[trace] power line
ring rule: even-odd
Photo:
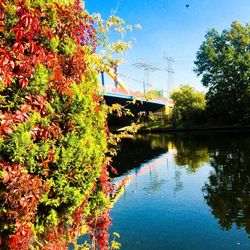
[[[135,63],[132,65],[139,69],[143,69],[144,70],[143,87],[143,91],[145,95],[146,92],[146,83],[150,82],[149,81],[149,76],[150,72],[154,72],[160,70],[158,67],[156,67],[149,63],[145,62],[137,62],[139,63]]]
[[[143,81],[141,80],[136,79],[123,74],[118,73],[118,75],[124,78],[132,80],[136,82],[142,83],[143,85]]]
[[[174,76],[175,72],[173,68],[173,65],[175,61],[173,57],[167,56],[166,52],[165,51],[163,58],[164,59],[167,61],[167,68],[165,70],[168,74],[167,90],[168,94],[174,86]]]

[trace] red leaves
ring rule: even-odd
[[[43,127],[41,125],[37,125],[31,129],[31,133],[35,141],[37,139],[46,140],[50,137],[58,139],[61,138],[62,132],[60,126],[58,124],[52,123],[51,125]]]
[[[5,31],[5,23],[4,19],[6,15],[4,8],[2,8],[2,6],[5,2],[5,0],[2,0],[0,3],[0,32],[4,33]]]
[[[76,121],[69,121],[63,113],[52,115],[48,108],[50,102],[52,110],[60,110],[65,105],[67,111],[71,109],[70,105],[75,93],[71,83],[81,84],[83,77],[87,75],[85,59],[85,49],[81,46],[90,45],[94,51],[96,40],[96,33],[91,18],[84,14],[77,0],[71,5],[66,7],[62,4],[49,4],[44,1],[40,1],[42,6],[27,6],[27,0],[16,0],[12,1],[0,0],[0,33],[1,37],[0,44],[0,74],[1,90],[4,97],[0,100],[3,108],[0,114],[0,135],[6,144],[13,139],[10,133],[19,132],[17,124],[29,122],[30,117],[34,118],[25,126],[19,126],[23,129],[28,129],[34,124],[30,132],[37,147],[30,147],[29,156],[29,168],[40,175],[30,174],[26,168],[16,164],[10,163],[14,158],[12,153],[6,152],[6,162],[0,164],[0,169],[3,173],[1,183],[2,189],[1,198],[5,211],[0,213],[0,218],[7,221],[4,225],[10,224],[4,235],[9,234],[9,247],[13,249],[26,249],[32,237],[32,232],[29,225],[37,223],[36,216],[40,198],[51,187],[42,179],[53,178],[53,174],[57,167],[55,161],[55,147],[60,146],[60,138],[71,131],[76,131]],[[49,242],[44,243],[44,249],[66,249],[69,239],[76,236],[77,228],[84,216],[84,208],[89,198],[88,196],[80,208],[76,210],[72,217],[74,221],[73,226],[66,225],[62,218],[62,223],[54,226],[48,236]],[[101,250],[107,246],[108,234],[108,227],[111,221],[106,213],[97,218],[93,218],[97,226],[94,238],[99,242]],[[107,165],[103,165],[102,173],[97,186],[108,195],[111,189],[108,183]],[[72,53],[66,53],[65,38],[74,43]],[[99,95],[93,95],[93,102],[96,102],[95,110],[99,113]],[[10,14],[6,15],[3,3],[10,5]],[[80,185],[72,173],[72,185]],[[10,22],[13,15],[12,8],[15,9],[15,22]],[[46,145],[41,151],[34,151],[41,145]],[[48,205],[42,204],[46,210],[50,209]],[[63,204],[63,206],[70,208],[71,204]],[[94,171],[97,180],[99,171]],[[58,197],[54,189],[51,194]],[[64,218],[68,219],[71,215],[67,214]],[[41,115],[33,115],[35,111]],[[97,187],[96,183],[89,183],[93,185]],[[15,226],[15,232],[11,231]],[[56,39],[51,39],[56,35]]]
[[[30,81],[26,78],[21,78],[19,81],[20,86],[23,88],[27,86],[29,82]]]
[[[102,187],[103,192],[107,195],[113,191],[114,189],[114,185],[113,185],[108,181],[109,175],[109,171],[108,173],[107,167],[110,167],[111,169],[112,172],[117,173],[116,169],[111,166],[110,166],[111,160],[110,158],[106,158],[107,162],[106,164],[103,164],[101,171],[101,176],[99,178],[100,183]]]
[[[49,27],[45,27],[43,32],[44,32],[45,35],[49,40],[53,38],[54,36],[55,38],[55,31],[54,31],[50,28]]]
[[[36,111],[37,112],[42,115],[45,115],[46,113],[46,108],[47,110],[46,104],[47,98],[42,96],[41,97],[39,96],[33,96],[35,97],[29,96],[27,96],[25,97],[27,101],[28,101],[31,106],[32,110]]]
[[[116,168],[112,167],[110,167],[110,169],[113,174],[117,174],[118,173]]]
[[[19,122],[23,122],[27,121],[29,117],[27,113],[30,109],[30,106],[25,104],[24,104],[20,110],[17,110],[15,114],[14,115],[11,113],[7,113],[1,114],[0,112],[0,136],[5,136],[8,134],[13,132],[13,128],[12,130],[13,125],[17,125]]]
[[[0,121],[1,119],[0,128],[0,136],[6,135],[13,132],[12,128],[13,124],[14,123],[12,114],[7,113],[5,114],[1,114],[0,112]]]
[[[37,205],[42,193],[46,191],[44,184],[45,184],[43,180],[33,175],[29,174],[25,168],[18,165],[9,165],[5,163],[0,163],[4,176],[2,183],[6,186],[6,190],[2,195],[4,202],[8,208],[8,216],[12,218],[21,218],[25,216],[26,219],[29,220],[33,218],[35,214],[34,213],[36,209]]]
[[[18,249],[16,250],[24,249],[22,250],[28,249],[29,243],[31,239],[32,231],[29,226],[25,223],[20,221],[21,222],[16,222],[15,228],[16,226],[16,233],[10,236],[8,244],[8,247],[11,249]]]
[[[10,87],[12,83],[12,79],[15,75],[13,72],[13,71],[15,64],[10,54],[7,50],[8,49],[2,48],[0,46],[0,80],[7,86],[5,87]]]
[[[49,175],[49,163],[52,163],[54,160],[54,154],[55,154],[53,150],[50,150],[48,154],[47,159],[42,158],[41,163],[38,165],[41,166],[44,168],[44,172],[43,172],[46,177]]]
[[[63,75],[60,65],[56,65],[53,69],[53,80],[57,82],[59,82],[63,80]]]
[[[46,236],[46,240],[43,247],[43,250],[63,250],[68,249],[68,242],[66,236],[67,232],[63,222],[62,222],[57,225],[52,227],[49,231]]]
[[[28,120],[29,116],[28,116],[27,112],[30,111],[30,105],[24,104],[20,110],[17,110],[15,115],[14,116],[14,122],[16,123],[20,122],[24,122]]]
[[[13,51],[16,53],[23,54],[24,52],[24,48],[23,44],[16,42],[13,46]]]
[[[101,96],[96,93],[94,93],[92,97],[95,102],[96,102],[100,101],[101,97]]]
[[[100,249],[101,250],[106,250],[110,249],[109,246],[109,236],[108,231],[109,227],[111,224],[111,219],[109,215],[109,210],[107,210],[98,216],[92,217],[87,218],[87,223],[91,230],[90,235],[93,240],[97,242]]]
[[[3,184],[5,184],[10,180],[10,176],[8,172],[4,172],[4,177],[2,181]]]
[[[25,28],[26,28],[32,25],[33,21],[33,17],[32,17],[31,13],[27,12],[27,13],[22,14],[21,19],[22,23],[23,23]]]
[[[18,15],[20,21],[19,22],[12,30],[16,35],[16,41],[20,43],[23,39],[27,39],[27,37],[30,41],[32,38],[40,36],[41,28],[41,20],[40,22],[41,16],[41,12],[38,7],[36,9],[32,11],[33,10],[28,9],[26,5],[21,3],[16,5],[17,7],[17,17]]]

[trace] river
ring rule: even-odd
[[[118,149],[118,154],[113,163],[119,174],[113,180],[117,187],[117,192],[114,198],[114,203],[111,215],[113,223],[109,233],[118,232],[120,236],[121,249],[128,250],[138,249],[142,250],[189,249],[250,249],[250,132],[246,131],[242,132],[227,131],[227,132],[215,132],[203,133],[199,132],[171,134],[156,134],[140,135],[123,139]]]

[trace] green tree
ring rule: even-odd
[[[192,120],[197,122],[200,121],[203,115],[203,112],[206,106],[205,95],[201,92],[196,91],[193,87],[187,85],[183,85],[177,90],[176,90],[170,94],[170,98],[173,99],[173,100],[175,104],[172,113],[172,119],[173,125],[177,125],[181,123],[182,122],[188,121],[192,121]]]
[[[209,114],[214,117],[223,119],[229,122],[250,121],[250,27],[249,23],[244,26],[237,22],[233,22],[229,30],[225,30],[220,34],[214,29],[210,30],[205,36],[206,40],[202,44],[198,51],[195,63],[196,67],[194,70],[198,76],[202,76],[202,82],[204,86],[208,87],[208,91],[206,97]]]
[[[163,98],[163,91],[161,90],[151,90],[147,92],[147,97],[158,98]]]

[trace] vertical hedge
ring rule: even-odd
[[[42,249],[66,249],[68,242],[72,241],[80,232],[88,232],[99,242],[101,249],[105,249],[107,245],[107,226],[109,222],[109,217],[105,208],[108,198],[109,186],[107,182],[107,175],[105,155],[107,148],[106,140],[105,111],[100,98],[96,92],[98,82],[97,73],[93,66],[92,61],[97,43],[97,33],[94,27],[94,22],[77,0],[1,0],[0,5],[0,160],[0,243],[2,248],[25,249],[32,245]]]

